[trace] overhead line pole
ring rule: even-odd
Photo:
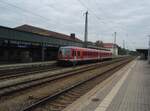
[[[150,65],[150,34],[149,36],[149,42],[148,55],[148,62]]]
[[[114,43],[113,47],[114,57],[116,54],[116,32],[114,32]]]
[[[125,40],[123,40],[123,49],[125,49]]]
[[[85,26],[84,39],[84,47],[87,47],[88,43],[87,45],[88,41],[87,43],[88,37],[88,11],[86,11],[85,16],[86,14],[85,19]]]

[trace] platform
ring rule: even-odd
[[[65,109],[63,110],[66,111],[150,111],[150,66],[147,61],[135,60],[134,61],[130,63],[123,68],[107,79],[83,96],[76,101]]]
[[[15,69],[27,67],[40,66],[44,66],[54,64],[57,62],[55,61],[47,61],[43,62],[38,62],[26,63],[22,63],[10,64],[4,65],[0,65],[0,70],[11,69]]]

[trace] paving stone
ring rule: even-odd
[[[117,94],[114,98],[113,100],[107,109],[107,111],[150,111],[150,68],[146,61],[142,61],[138,60],[137,63],[133,69],[124,83]]]
[[[121,71],[120,71],[115,74],[114,73],[114,78],[108,82],[108,83],[98,87],[95,89],[99,89],[95,93],[94,89],[91,93],[93,95],[88,95],[88,93],[85,97],[81,98],[73,104],[67,109],[65,111],[107,111],[150,111],[150,65],[145,61],[136,60],[136,65],[132,68],[131,69],[131,64],[129,65]],[[119,90],[114,97],[108,96],[111,98],[113,98],[111,102],[110,99],[105,98],[111,91],[116,84],[125,74],[130,68],[131,70],[127,77],[121,86]],[[101,103],[103,102],[104,104],[106,103],[108,107],[107,108],[104,106],[102,108]],[[92,101],[92,98],[97,98],[100,100],[98,101]],[[83,99],[86,104],[81,104],[83,103]],[[110,104],[109,104],[106,102],[110,102]],[[103,101],[104,100],[109,100],[107,101]],[[101,89],[98,88],[102,87]]]

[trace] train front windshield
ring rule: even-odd
[[[65,56],[70,56],[71,54],[71,50],[68,48],[60,48],[60,51],[59,52],[61,55],[67,57]]]

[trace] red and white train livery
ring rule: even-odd
[[[100,60],[107,59],[111,59],[112,57],[112,52],[108,50],[100,49],[102,50],[93,49],[85,48],[70,46],[63,46],[65,47],[60,47],[58,54],[58,61],[61,62],[69,62],[74,63],[74,62],[78,63],[76,62],[89,61]]]

